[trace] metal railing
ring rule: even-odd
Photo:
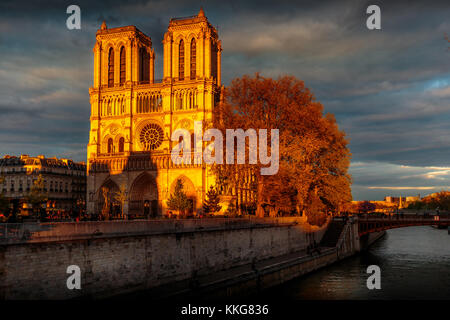
[[[412,226],[424,226],[428,225],[446,226],[450,226],[450,215],[448,214],[431,215],[425,214],[409,214],[401,215],[401,214],[377,216],[367,214],[359,217],[358,220],[358,230],[360,236],[365,234],[391,229]]]
[[[179,17],[175,17],[170,19],[170,21],[178,21],[182,20],[189,19],[197,18],[199,16],[197,15],[191,15],[193,16]]]

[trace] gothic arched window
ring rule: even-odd
[[[123,45],[120,50],[120,84],[122,84],[125,82],[126,76],[126,53],[125,48]]]
[[[162,107],[162,98],[159,94],[158,96],[157,101],[157,110],[160,111],[161,111]]]
[[[217,58],[218,52],[218,47],[216,42],[213,42],[211,45],[211,75],[216,79],[217,79],[218,71],[218,62]]]
[[[113,151],[113,140],[114,139],[110,138],[108,140],[108,150],[107,148],[108,153],[112,153]]]
[[[141,130],[139,139],[142,146],[145,151],[150,151],[158,148],[162,143],[164,138],[164,134],[163,129],[158,125],[153,123],[149,123],[151,124],[148,124]]]
[[[149,111],[149,97],[147,96],[145,96],[144,101],[144,113],[148,113]]]
[[[123,99],[122,102],[122,111],[121,109],[122,114],[125,114],[126,110],[125,109],[125,103]]]
[[[190,76],[191,80],[195,80],[196,76],[196,42],[194,37],[191,41],[191,45],[190,66]]]
[[[137,99],[137,113],[142,113],[142,97],[139,96]]]
[[[149,66],[150,58],[145,48],[141,48],[139,54],[140,68],[139,77],[140,81],[147,82],[149,81]]]
[[[189,109],[193,109],[194,107],[194,96],[192,92],[190,92],[189,95]]]
[[[183,98],[181,93],[178,93],[176,100],[176,110],[182,110],[183,108]]]
[[[108,85],[109,87],[113,87],[114,85],[114,52],[113,48],[110,48],[108,58]]]
[[[124,152],[124,139],[122,136],[119,140],[119,152]]]
[[[185,55],[184,46],[184,42],[182,39],[179,44],[179,80],[184,80],[184,61]]]

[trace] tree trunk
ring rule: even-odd
[[[260,176],[258,180],[257,193],[257,204],[256,217],[258,217],[263,218],[265,214],[264,209],[262,206],[263,202],[263,185],[262,176]]]

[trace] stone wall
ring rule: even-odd
[[[361,247],[358,232],[358,225],[357,220],[351,217],[347,222],[338,241],[336,246],[337,254],[337,259],[342,259],[350,256],[361,250]]]
[[[361,250],[366,250],[374,243],[379,239],[386,235],[386,231],[381,231],[379,232],[375,232],[364,235],[360,238],[360,246]]]
[[[220,219],[192,220],[177,220],[166,222],[173,225],[165,225],[166,229],[145,231],[146,221],[143,225],[133,221],[120,225],[113,222],[91,222],[69,225],[53,226],[52,230],[65,229],[63,234],[49,236],[39,231],[29,232],[28,238],[5,242],[0,247],[0,299],[63,299],[87,296],[98,298],[116,294],[151,288],[190,278],[194,274],[203,275],[250,263],[255,259],[261,260],[303,250],[314,241],[319,242],[326,228],[310,227],[302,218],[268,219],[264,224],[261,220],[230,219],[226,222]],[[66,272],[68,265],[78,265],[81,269],[81,290],[68,290],[65,282],[69,276]],[[73,238],[63,235],[71,228],[75,228],[79,231]],[[89,234],[93,230],[98,230],[97,235]]]

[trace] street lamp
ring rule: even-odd
[[[43,214],[46,219],[46,210],[47,206],[46,202],[43,202],[41,206],[42,208],[42,210],[40,215],[40,219],[42,219],[42,216]]]
[[[146,219],[148,219],[149,213],[149,207],[150,205],[147,199],[144,203],[144,214]]]

